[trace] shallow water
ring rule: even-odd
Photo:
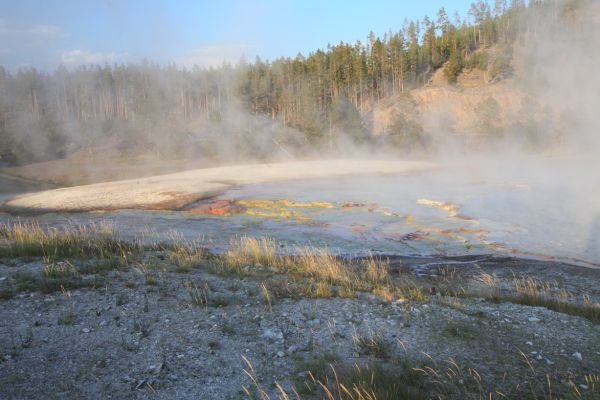
[[[449,256],[475,254],[495,254],[542,258],[555,258],[588,264],[600,264],[600,227],[599,186],[583,179],[568,179],[570,173],[574,176],[579,169],[568,170],[571,165],[529,163],[525,171],[522,165],[496,166],[485,169],[464,165],[403,176],[369,176],[280,182],[244,186],[232,189],[212,201],[224,199],[248,205],[243,213],[223,216],[202,215],[178,211],[125,211],[102,213],[68,214],[46,214],[35,218],[52,225],[103,220],[111,221],[123,236],[143,236],[150,240],[165,240],[168,230],[175,230],[189,238],[199,237],[215,250],[224,249],[233,235],[271,236],[280,242],[282,251],[291,250],[297,245],[311,245],[329,248],[333,251],[348,254],[361,254],[369,251],[388,254]],[[14,218],[2,214],[1,219]]]

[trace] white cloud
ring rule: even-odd
[[[215,44],[200,47],[187,52],[181,57],[176,60],[177,64],[188,67],[193,67],[194,65],[206,67],[216,67],[221,66],[225,61],[235,65],[246,53],[253,46],[242,44]]]
[[[0,19],[0,35],[18,35],[25,36],[48,37],[60,37],[65,35],[61,28],[53,25],[38,24],[32,25],[20,25],[12,23],[2,19]]]
[[[93,52],[77,49],[75,49],[62,53],[61,60],[64,65],[71,66],[86,64],[97,64],[110,63],[127,60],[128,55],[127,53],[105,52]]]

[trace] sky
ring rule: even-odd
[[[426,15],[433,19],[442,5],[452,21],[456,11],[463,19],[472,0],[363,0],[359,1],[347,0],[246,0],[172,1],[164,0],[0,0],[0,64],[11,70],[31,66],[44,70],[52,70],[61,64],[71,68],[83,64],[135,63],[145,59],[163,64],[174,62],[181,66],[220,66],[224,61],[235,63],[242,57],[252,61],[256,56],[270,60],[282,56],[294,56],[299,53],[307,54],[330,43],[365,41],[370,31],[381,37],[386,32],[400,30],[405,19],[421,19]]]

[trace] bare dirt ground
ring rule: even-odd
[[[417,385],[426,396],[409,398],[586,398],[597,399],[599,389],[589,382],[600,374],[600,325],[588,320],[543,308],[489,300],[446,296],[434,291],[420,301],[396,299],[389,301],[371,293],[359,293],[357,297],[292,298],[275,296],[265,299],[262,278],[216,275],[200,266],[187,270],[175,270],[165,261],[146,271],[127,267],[102,275],[96,287],[45,294],[28,290],[0,303],[0,397],[8,399],[59,398],[93,398],[232,399],[251,398],[243,389],[261,399],[246,369],[270,398],[279,398],[276,382],[288,393],[299,392],[301,398],[323,398],[309,378],[309,372],[321,378],[331,374],[331,365],[341,374],[353,365],[377,367],[395,373],[408,369],[418,373]],[[441,259],[396,259],[391,261],[391,273],[410,279],[419,279],[434,288],[449,279],[475,283],[475,271],[496,274],[500,282],[508,282],[517,274],[535,273],[538,279],[558,280],[574,291],[588,293],[597,302],[600,271],[547,263],[492,259],[474,265],[466,259],[464,265]],[[41,271],[41,261],[17,259],[0,261],[0,279],[6,283],[17,271]],[[194,302],[189,291],[190,284],[203,289],[207,302]],[[368,345],[372,338],[378,346]]]

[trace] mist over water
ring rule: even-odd
[[[194,71],[171,71],[171,75],[161,75],[160,68],[150,65],[140,67],[141,74],[131,76],[149,76],[165,96],[183,102],[183,118],[162,107],[161,98],[157,93],[148,96],[148,107],[157,112],[144,116],[133,113],[126,122],[114,120],[91,124],[61,123],[51,129],[40,125],[41,121],[22,111],[12,123],[26,128],[27,134],[10,138],[10,143],[35,159],[45,153],[54,139],[62,151],[72,146],[102,155],[115,150],[123,158],[134,159],[138,154],[145,153],[144,163],[152,164],[154,159],[209,159],[216,164],[238,164],[252,162],[339,158],[402,158],[425,159],[439,165],[436,170],[407,177],[356,177],[342,179],[265,184],[233,189],[220,197],[328,201],[338,205],[349,201],[375,205],[398,215],[391,217],[362,210],[305,210],[312,223],[244,216],[225,217],[217,223],[214,218],[168,213],[167,220],[157,213],[137,213],[163,229],[193,225],[190,234],[205,230],[202,220],[215,228],[215,236],[227,236],[241,226],[251,235],[271,235],[296,241],[313,240],[351,250],[362,247],[402,253],[431,253],[451,255],[489,251],[528,256],[554,256],[600,264],[600,75],[594,73],[600,63],[600,6],[588,0],[570,12],[561,1],[547,8],[514,45],[513,70],[509,87],[524,93],[521,114],[536,116],[535,134],[542,146],[524,149],[524,135],[505,114],[500,137],[483,148],[465,145],[463,132],[452,132],[428,114],[415,117],[427,130],[426,135],[440,142],[430,148],[401,151],[376,141],[365,143],[343,129],[352,130],[348,124],[328,128],[318,146],[311,145],[305,133],[277,118],[244,108],[232,89],[237,73],[231,69],[201,73]],[[187,79],[191,76],[205,79],[197,85],[217,88],[198,115],[189,115],[187,95],[177,78]],[[470,220],[455,219],[439,208],[420,204],[420,200],[452,204]],[[421,232],[428,238],[419,241],[399,243],[398,236]],[[449,236],[438,232],[451,229],[486,233]],[[1,182],[0,196],[24,191]],[[60,138],[35,134],[43,129],[60,132]],[[115,140],[115,131],[129,131],[126,141]],[[78,77],[84,81],[93,74],[82,70]],[[437,116],[446,114],[452,104],[447,104],[448,109],[435,110]],[[119,143],[103,151],[99,144]],[[123,225],[136,224],[134,215]],[[119,114],[127,112],[119,109],[105,112]],[[105,217],[119,220],[119,213]],[[315,111],[314,120],[324,117]]]
[[[200,204],[218,204],[223,201],[244,206],[237,212],[223,216],[192,213],[188,211],[128,211],[82,214],[48,214],[37,218],[43,223],[53,225],[86,223],[90,221],[110,221],[124,238],[143,237],[151,241],[169,240],[169,231],[174,230],[191,239],[199,239],[210,248],[219,251],[226,249],[232,236],[272,237],[282,244],[281,251],[294,251],[294,246],[308,245],[327,248],[334,253],[349,255],[379,254],[423,256],[495,255],[560,260],[587,266],[600,265],[599,209],[597,202],[599,187],[577,177],[586,160],[573,161],[562,158],[513,158],[510,163],[469,159],[406,175],[373,175],[272,182],[234,187],[215,198],[204,200]],[[559,175],[570,179],[555,179]]]

